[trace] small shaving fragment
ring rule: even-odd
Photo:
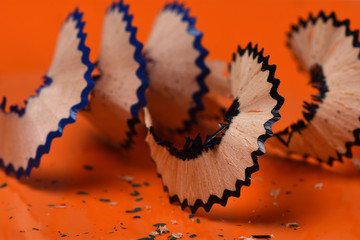
[[[323,187],[323,183],[319,182],[321,183],[316,183],[314,186],[315,189],[317,189],[321,190]]]
[[[153,231],[149,233],[149,236],[157,237],[155,236],[159,235],[159,232],[157,231]]]
[[[178,239],[182,238],[183,234],[181,233],[172,233],[172,237],[176,239]]]
[[[7,185],[7,183],[4,183],[0,185],[0,188],[5,188]]]
[[[360,159],[358,158],[352,158],[352,161],[355,166],[356,166],[359,171],[360,171]]]
[[[279,206],[278,202],[272,202],[273,205],[277,207],[279,207]]]
[[[66,208],[66,205],[65,204],[57,205],[57,206],[52,204],[48,204],[49,207],[56,208]]]
[[[196,234],[193,234],[188,237],[193,238],[197,236]]]
[[[160,235],[164,233],[166,233],[171,232],[167,229],[166,225],[162,225],[164,226],[159,226]]]
[[[133,177],[132,176],[128,176],[118,175],[118,178],[124,181],[126,181],[130,183],[133,181]]]
[[[274,189],[270,191],[270,196],[274,197],[274,199],[278,199],[277,198],[280,193],[280,188],[276,189]]]
[[[244,236],[240,236],[239,239],[244,240],[254,240],[254,238],[250,237],[249,238]]]
[[[175,220],[170,220],[172,224],[176,224],[178,222]]]
[[[117,206],[119,204],[116,202],[109,202],[109,206]]]

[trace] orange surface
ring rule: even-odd
[[[348,158],[343,165],[336,162],[333,168],[267,154],[259,159],[260,171],[254,174],[251,186],[242,188],[241,198],[230,198],[226,208],[216,205],[209,214],[200,209],[191,220],[188,210],[182,211],[178,206],[169,204],[167,194],[163,191],[161,181],[157,175],[142,133],[136,140],[137,144],[132,152],[126,153],[110,149],[99,141],[92,127],[80,116],[78,122],[66,128],[63,137],[54,141],[50,153],[42,158],[40,168],[33,171],[30,179],[17,180],[12,176],[5,176],[4,172],[0,170],[0,184],[7,183],[6,187],[0,189],[0,239],[59,239],[63,237],[73,239],[134,239],[145,237],[157,228],[151,225],[159,222],[166,223],[169,231],[184,233],[183,239],[188,239],[190,234],[196,234],[195,239],[229,239],[256,234],[273,234],[276,239],[360,239],[360,175]],[[285,45],[287,31],[291,23],[296,23],[298,16],[306,17],[309,11],[318,12],[321,8],[328,13],[335,10],[339,19],[351,18],[351,29],[360,28],[359,1],[221,1],[189,0],[186,5],[191,6],[191,15],[198,18],[196,26],[204,32],[203,44],[210,50],[210,58],[229,60],[238,43],[244,46],[249,40],[265,48],[265,53],[271,55],[270,62],[278,65],[276,76],[281,80],[280,93],[287,99],[282,111],[283,119],[274,128],[279,129],[299,117],[303,96],[308,96],[311,90],[306,84],[308,78],[297,71],[297,65]],[[0,96],[5,95],[9,97],[9,103],[20,103],[19,94],[24,99],[36,89],[50,63],[58,30],[68,13],[78,6],[85,14],[87,38],[86,43],[92,48],[91,59],[95,60],[97,55],[103,14],[112,1],[76,1],[70,0],[56,1],[18,1],[2,0],[0,4],[1,33],[0,44],[1,61],[0,68]],[[139,28],[138,39],[144,42],[150,30],[152,20],[165,1],[129,0],[131,13],[135,14],[133,23]],[[120,174],[133,176],[133,183],[140,183],[141,187],[135,187],[119,178]],[[281,224],[297,222],[301,227],[295,230]],[[270,191],[280,188],[278,199],[270,196]],[[114,206],[99,200],[103,198],[118,203]],[[136,213],[125,213],[138,206],[143,209]],[[316,183],[323,183],[323,189],[314,189]],[[94,167],[91,171],[82,168],[86,164]],[[137,197],[129,195],[136,190],[140,193]],[[86,191],[89,195],[79,195],[79,191]],[[155,238],[166,239],[169,234]],[[148,182],[151,186],[144,186],[143,182]],[[142,201],[134,201],[141,196]],[[136,214],[142,218],[133,218]],[[177,220],[173,225],[170,220]]]

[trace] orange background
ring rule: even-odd
[[[259,159],[260,171],[254,174],[251,188],[242,188],[241,199],[230,198],[226,208],[216,205],[209,214],[200,209],[194,216],[195,222],[188,218],[190,212],[180,210],[178,206],[169,204],[167,195],[163,190],[142,135],[136,139],[137,143],[134,150],[128,153],[121,153],[107,147],[100,142],[93,129],[80,115],[76,124],[67,127],[63,137],[54,141],[50,153],[42,158],[40,169],[34,169],[30,179],[23,179],[19,182],[12,176],[5,176],[4,172],[0,170],[0,184],[7,183],[7,187],[0,189],[0,239],[60,239],[63,234],[72,239],[133,239],[144,237],[156,228],[151,225],[160,222],[166,223],[170,232],[182,232],[186,240],[190,234],[197,234],[196,239],[229,239],[256,234],[272,234],[278,239],[360,239],[360,183],[359,174],[348,158],[344,164],[335,163],[333,168],[301,161],[295,161],[269,154]],[[302,101],[310,99],[309,94],[313,91],[306,84],[309,78],[297,71],[297,66],[285,44],[286,36],[291,24],[297,23],[298,16],[305,18],[310,11],[316,13],[321,9],[328,13],[335,11],[340,20],[351,18],[351,29],[358,29],[360,25],[359,9],[360,1],[234,1],[188,0],[186,5],[191,7],[191,15],[197,17],[196,27],[204,32],[203,44],[210,52],[210,57],[229,61],[238,44],[244,47],[250,41],[265,48],[265,54],[271,54],[270,63],[278,65],[276,75],[281,81],[279,92],[287,99],[282,111],[283,119],[274,128],[280,129],[300,117]],[[75,1],[71,0],[55,1],[19,1],[1,0],[0,5],[0,62],[0,96],[7,95],[11,104],[20,103],[37,88],[51,61],[58,31],[66,16],[78,6],[84,12],[85,30],[88,34],[86,44],[91,47],[91,60],[95,61],[97,57],[103,14],[112,1]],[[132,23],[139,28],[137,36],[140,41],[145,42],[151,28],[152,21],[166,1],[129,0],[131,13],[135,15]],[[132,175],[135,183],[149,182],[150,186],[135,187],[120,179],[118,175]],[[297,231],[281,225],[290,222],[296,222],[301,226]],[[281,188],[280,194],[276,200],[268,193],[273,189]],[[143,200],[137,202],[131,194],[136,189]],[[108,203],[99,201],[102,197],[119,204],[111,207]],[[143,208],[139,213],[124,213],[136,207]],[[323,189],[314,189],[314,183],[324,183]],[[49,204],[58,205],[65,204],[65,208],[50,208]],[[84,164],[92,165],[94,169],[90,171],[83,169]],[[86,191],[89,195],[78,195],[77,191]],[[140,219],[134,219],[133,215],[140,215]],[[166,239],[167,235],[155,239]],[[280,206],[272,205],[276,201]],[[177,220],[175,225],[170,220]]]

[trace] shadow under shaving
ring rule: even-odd
[[[51,158],[54,154],[47,155],[42,159],[42,163],[39,168],[34,170],[29,178],[21,178],[19,182],[34,189],[49,191],[61,191],[70,190],[78,191],[84,189],[89,190],[100,186],[105,188],[113,183],[113,181],[118,181],[120,188],[129,186],[126,182],[119,180],[118,174],[125,174],[129,169],[144,168],[149,168],[154,167],[150,159],[142,156],[146,154],[149,156],[148,149],[135,144],[133,148],[129,150],[120,150],[104,143],[100,138],[95,137],[92,141],[84,146],[83,150],[76,154],[71,154],[70,151],[62,155],[62,159]],[[85,166],[91,166],[91,170],[85,168]],[[49,161],[54,161],[51,163],[43,164]],[[138,159],[144,163],[142,165]]]
[[[305,157],[295,154],[290,154],[284,153],[277,149],[270,148],[270,151],[266,153],[267,157],[284,161],[297,163],[298,164],[307,166],[309,165],[315,168],[319,171],[323,171],[327,173],[331,176],[346,178],[347,179],[360,178],[360,173],[359,171],[349,158],[343,157],[344,162],[334,161],[332,166],[330,166],[326,163],[322,163],[315,159],[311,157]]]

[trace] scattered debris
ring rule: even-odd
[[[56,208],[66,208],[66,205],[65,204],[57,205],[52,204],[48,204],[49,207]]]
[[[314,186],[315,189],[317,189],[321,190],[323,188],[323,184],[321,181],[320,183],[316,183]]]
[[[196,234],[193,234],[188,237],[193,238],[197,236]]]
[[[283,224],[281,225],[285,226],[289,228],[293,228],[292,229],[296,230],[301,227],[297,224],[299,223],[294,223],[296,222],[292,223]]]
[[[123,223],[120,223],[120,227],[123,229],[127,229],[127,228],[123,226]]]
[[[154,239],[157,235],[161,235],[165,233],[169,233],[170,232],[167,228],[165,223],[157,223],[152,225],[157,227],[157,229],[156,230],[149,233],[150,239]],[[176,239],[173,235],[173,238],[171,239]],[[167,237],[169,238],[172,236]],[[142,238],[145,239],[147,238]]]
[[[152,225],[157,227],[167,225],[164,223],[155,223],[157,224],[154,224]]]
[[[132,213],[137,212],[143,210],[140,208],[135,208],[132,210],[126,210],[126,213]]]
[[[54,208],[66,208],[66,205],[64,204],[62,205],[54,206]]]
[[[32,228],[32,230],[40,231],[40,229],[36,228]]]
[[[278,196],[280,193],[280,188],[276,189],[274,189],[270,191],[270,196],[271,196],[276,200]]]
[[[142,183],[146,186],[150,186],[151,185],[147,182]]]
[[[89,165],[83,165],[83,167],[84,169],[89,171],[93,170],[93,166]]]
[[[0,185],[0,189],[3,188],[5,188],[7,185],[7,183],[4,183]]]
[[[117,206],[119,204],[116,202],[109,202],[109,206]]]
[[[244,236],[240,236],[239,239],[244,240],[254,240],[254,238],[250,237],[249,238]]]
[[[147,205],[144,207],[148,210],[151,210],[153,208],[151,206]]]
[[[141,196],[140,198],[136,198],[135,201],[140,201],[144,199],[142,198]]]
[[[195,216],[192,214],[191,214],[189,215],[189,219],[191,219]]]
[[[200,223],[200,219],[198,217],[196,220],[197,223]]]
[[[274,238],[274,235],[272,234],[270,235],[252,235],[252,238],[255,239],[267,239]]]
[[[133,191],[135,192],[129,194],[132,196],[138,196],[139,194],[139,192],[135,190]]]
[[[141,187],[141,184],[132,184],[132,187]]]
[[[278,202],[272,202],[273,205],[277,207],[279,207],[279,206]]]
[[[132,217],[135,219],[141,218],[141,216],[140,216],[136,215]]]
[[[110,202],[110,199],[106,199],[100,198],[99,201],[104,202]]]
[[[172,224],[176,224],[178,222],[175,220],[170,220]]]
[[[88,195],[88,193],[83,191],[78,191],[77,194],[82,195]]]

